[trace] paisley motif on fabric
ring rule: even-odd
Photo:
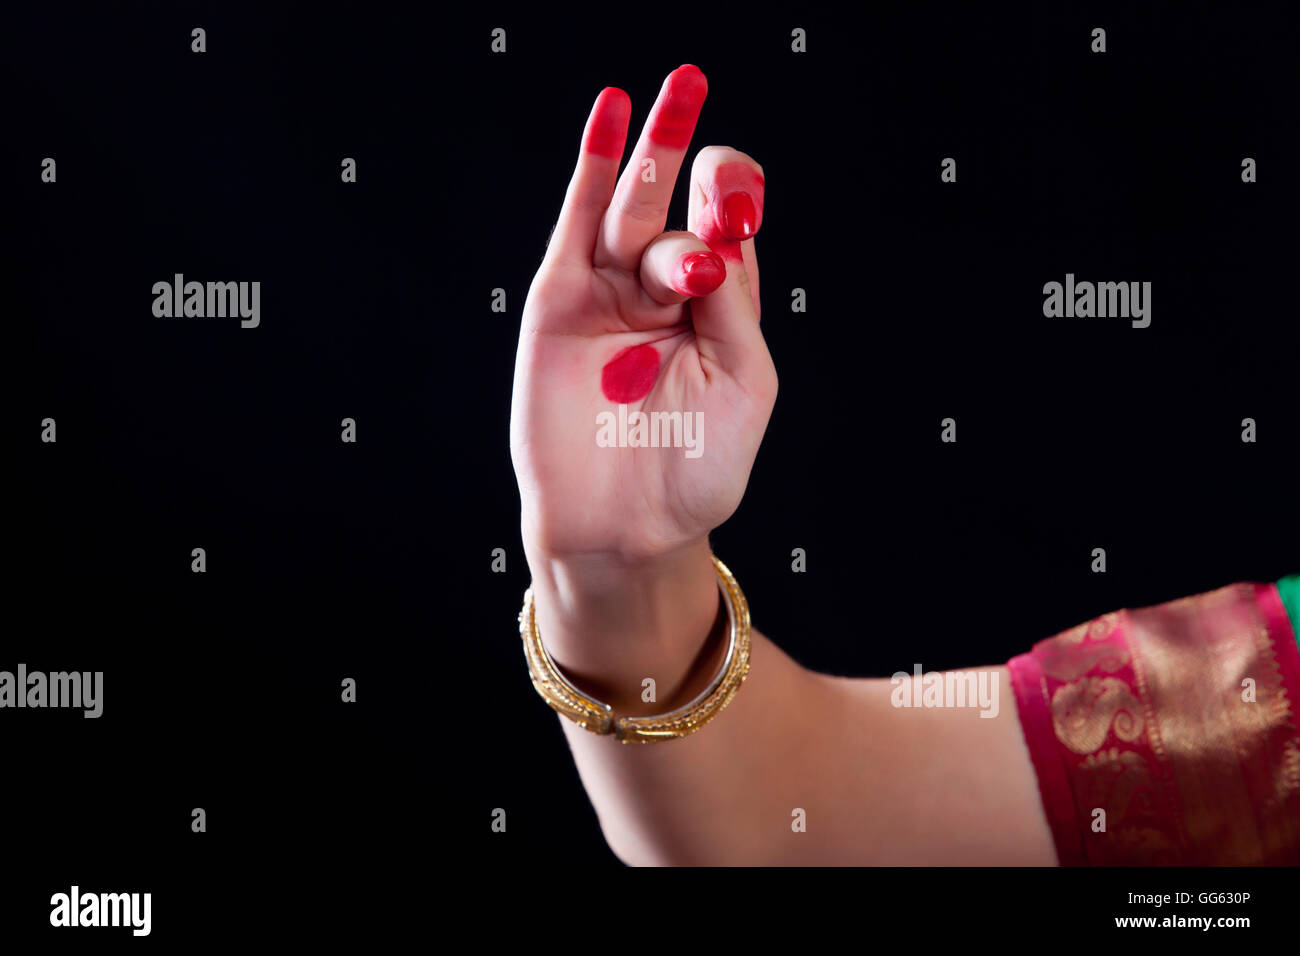
[[[1300,735],[1296,709],[1300,696],[1300,658],[1290,623],[1274,585],[1241,584],[1154,607],[1107,614],[1048,639],[1008,663],[1020,718],[1060,862],[1064,865],[1203,865],[1300,864]],[[1244,702],[1241,686],[1250,677],[1255,700]]]
[[[1124,681],[1112,677],[1086,677],[1061,686],[1054,692],[1051,705],[1055,730],[1059,741],[1077,754],[1092,754],[1100,748],[1112,731],[1120,741],[1131,743],[1139,738],[1143,728],[1139,702]]]

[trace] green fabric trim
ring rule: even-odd
[[[1300,647],[1300,575],[1292,575],[1282,579],[1277,582],[1278,591],[1290,619],[1293,633],[1296,637],[1298,647]]]

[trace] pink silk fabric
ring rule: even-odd
[[[1300,863],[1300,653],[1286,612],[1274,584],[1242,583],[1153,607],[1107,614],[1036,644],[1032,650],[1008,662],[1019,715],[1061,865],[1275,865]]]

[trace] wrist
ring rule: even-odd
[[[726,617],[706,538],[676,550],[649,558],[631,559],[611,554],[553,555],[525,547],[533,577],[532,585],[539,634],[552,660],[576,686],[625,714],[637,716],[661,712],[714,676],[724,643]],[[645,678],[654,679],[655,701],[642,700]]]

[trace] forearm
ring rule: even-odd
[[[804,670],[761,634],[752,633],[750,676],[729,706],[703,729],[680,740],[626,745],[561,720],[582,779],[611,848],[626,862],[638,864],[903,864],[907,863],[1050,864],[1054,857],[1003,669],[992,671],[1008,692],[996,717],[986,719],[969,709],[900,709],[892,706],[890,681],[841,679]],[[632,566],[549,562],[537,601],[539,628],[555,660],[582,689],[612,704],[618,713],[636,715],[667,711],[693,697],[717,670],[725,644],[718,614],[718,592],[706,546],[674,555],[670,561]],[[641,680],[653,676],[660,692],[655,702],[641,700]]]
[[[578,769],[610,847],[625,862],[635,865],[743,865],[817,861],[827,832],[797,833],[792,828],[794,808],[804,806],[835,774],[835,755],[826,749],[827,738],[820,718],[825,702],[815,689],[818,676],[801,668],[761,634],[752,631],[750,676],[728,707],[697,732],[680,739],[647,744],[623,744],[610,737],[593,735],[564,719],[564,728]]]
[[[798,745],[809,675],[756,632],[751,643],[751,674],[729,706],[703,729],[685,738],[648,744],[622,744],[611,736],[597,736],[561,717],[576,763],[612,849],[631,863],[716,862],[769,853],[752,829],[772,801],[760,794],[796,755],[782,753]],[[727,618],[706,539],[655,560],[631,561],[609,556],[558,559],[527,543],[538,627],[548,653],[570,681],[590,695],[611,705],[618,715],[640,716],[673,710],[705,689],[723,661],[727,643]],[[644,679],[654,679],[655,700],[643,700]],[[787,822],[776,821],[772,834],[790,830]]]
[[[812,838],[791,828],[794,810],[826,796],[836,785],[838,735],[827,733],[833,705],[825,678],[804,670],[758,632],[751,633],[751,674],[728,707],[701,730],[684,738],[648,744],[623,744],[610,736],[598,736],[561,717],[576,763],[611,848],[628,863],[743,863],[815,861],[828,833],[824,814]],[[719,670],[727,646],[727,617],[705,539],[653,561],[631,561],[609,556],[558,559],[528,545],[538,627],[549,654],[565,675],[583,691],[611,705],[617,714],[637,716],[670,711],[700,693]],[[643,680],[654,679],[656,700],[643,700]]]
[[[764,636],[753,634],[751,676],[729,707],[702,730],[683,739],[648,745],[624,745],[563,722],[575,760],[610,847],[627,863],[689,865],[1053,865],[1056,856],[1013,705],[987,720],[967,709],[896,709],[889,704],[891,684],[885,679],[852,680],[821,675],[800,667]]]

